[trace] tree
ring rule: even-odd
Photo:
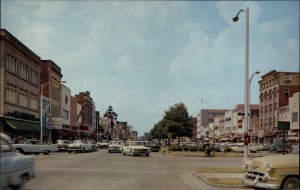
[[[177,136],[178,138],[178,146],[180,142],[180,137],[186,136],[189,137],[193,136],[192,135],[192,117],[188,115],[188,112],[185,105],[182,103],[178,103],[173,106],[172,105],[168,111],[165,111],[165,115],[163,119],[163,122],[167,129],[167,133],[168,132],[172,133],[172,136]]]
[[[167,129],[165,125],[163,120],[160,121],[154,125],[154,126],[150,132],[151,138],[154,139],[159,139],[159,144],[160,142],[160,140],[163,139],[167,138]]]

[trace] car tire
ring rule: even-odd
[[[149,157],[149,153],[148,153],[144,156]]]
[[[24,153],[23,149],[18,148],[19,149],[17,149],[14,151],[20,153],[24,154]]]
[[[37,152],[33,154],[37,155],[41,154]]]
[[[291,176],[293,177],[288,177],[285,179],[284,180],[281,186],[281,188],[286,190],[293,189],[299,189],[299,179],[297,177]]]
[[[49,150],[45,150],[43,153],[45,155],[47,155],[51,152]]]

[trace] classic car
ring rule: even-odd
[[[251,159],[246,161],[243,167],[247,170],[244,177],[242,181],[245,186],[249,186],[261,188],[276,189],[299,189],[299,144],[291,154],[281,155],[276,155],[260,157]]]
[[[58,147],[58,151],[62,151],[61,150],[66,152],[68,147],[68,144],[71,142],[68,140],[62,140],[58,139],[60,140],[56,140],[56,143]]]
[[[96,142],[94,141],[92,141],[88,140],[87,142],[91,147],[91,151],[97,151],[98,150],[98,146]]]
[[[258,151],[265,151],[269,150],[269,146],[266,144],[258,144]]]
[[[151,150],[151,152],[159,152],[161,147],[160,145],[156,143],[152,143],[150,146]]]
[[[1,148],[0,151],[0,189],[21,189],[25,182],[29,181],[31,178],[35,177],[34,166],[34,160],[32,156],[25,155],[15,152],[11,144],[10,139],[9,137],[4,134],[0,133]]]
[[[108,146],[108,153],[117,152],[117,153],[121,153],[122,151],[122,146],[120,141],[110,141],[109,145]]]
[[[19,152],[25,154],[29,153],[33,153],[37,155],[41,153],[47,155],[51,152],[55,152],[58,151],[58,146],[55,144],[48,144],[44,142],[41,143],[40,140],[31,139],[27,139],[17,144],[12,144],[13,149],[17,152]]]
[[[88,141],[82,140],[75,140],[69,144],[67,150],[70,153],[74,151],[75,152],[88,152],[92,151],[92,145],[88,143],[86,142]]]
[[[236,144],[231,146],[231,150],[234,152],[244,152],[244,143],[236,143]],[[258,146],[254,144],[248,144],[249,152],[253,152],[254,153],[258,151]]]
[[[126,141],[122,147],[122,154],[125,155],[132,155],[130,156],[138,155],[142,155],[149,156],[151,151],[151,148],[145,146],[143,141]]]
[[[103,141],[99,143],[98,144],[98,148],[103,149],[104,148],[108,148],[109,142],[110,141]]]
[[[269,152],[274,152],[279,153],[283,152],[283,150],[284,148],[284,152],[288,153],[291,152],[292,148],[291,145],[289,145],[285,143],[284,144],[281,140],[281,142],[275,142],[271,144],[269,148]]]

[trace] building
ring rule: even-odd
[[[92,98],[89,91],[85,91],[87,92],[79,92],[79,94],[75,95],[77,102],[81,107],[80,112],[77,118],[78,118],[78,121],[79,129],[82,133],[82,137],[87,138],[92,138],[93,133],[95,130],[95,126],[93,126],[93,117],[95,110],[95,106]]]
[[[193,117],[192,120],[192,135],[191,140],[195,142],[196,140],[197,142],[197,117]]]
[[[197,139],[200,139],[204,137],[206,132],[207,131],[202,131],[204,130],[202,126],[204,126],[208,124],[213,122],[216,117],[220,116],[224,116],[226,111],[228,111],[229,110],[213,109],[201,109],[199,113],[197,115]]]
[[[40,98],[40,57],[23,44],[5,29],[1,29],[0,32],[1,61],[0,66],[0,131],[6,133],[11,136],[12,139],[17,141],[18,138],[40,138],[40,107],[41,103]]]
[[[270,144],[274,138],[276,138],[278,118],[278,114],[279,108],[283,107],[288,106],[289,102],[289,98],[293,96],[294,93],[299,92],[299,73],[293,72],[277,72],[276,70],[272,70],[262,76],[259,82],[260,87],[259,91],[260,91],[260,103],[259,126],[259,138],[263,140],[265,143]]]

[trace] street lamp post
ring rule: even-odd
[[[246,10],[243,9],[238,12],[236,16],[232,19],[234,21],[232,22],[237,22],[239,19],[238,15],[242,12],[243,12],[246,14],[246,18],[245,20],[246,24],[245,39],[245,98],[244,96],[245,107],[244,112],[245,110],[244,129],[244,154],[243,163],[244,161],[244,164],[248,157],[248,151],[249,149],[248,144],[246,141],[246,140],[248,137],[248,105],[249,87],[249,9],[247,6]]]
[[[249,122],[248,126],[250,127],[250,131],[249,129],[251,137],[250,138],[250,142],[252,143],[253,128],[252,126],[251,128],[251,111],[250,96],[251,82],[253,77],[255,74],[259,74],[260,72],[258,69],[255,73],[254,72],[250,78],[249,83],[249,94],[248,98],[249,112]]]

